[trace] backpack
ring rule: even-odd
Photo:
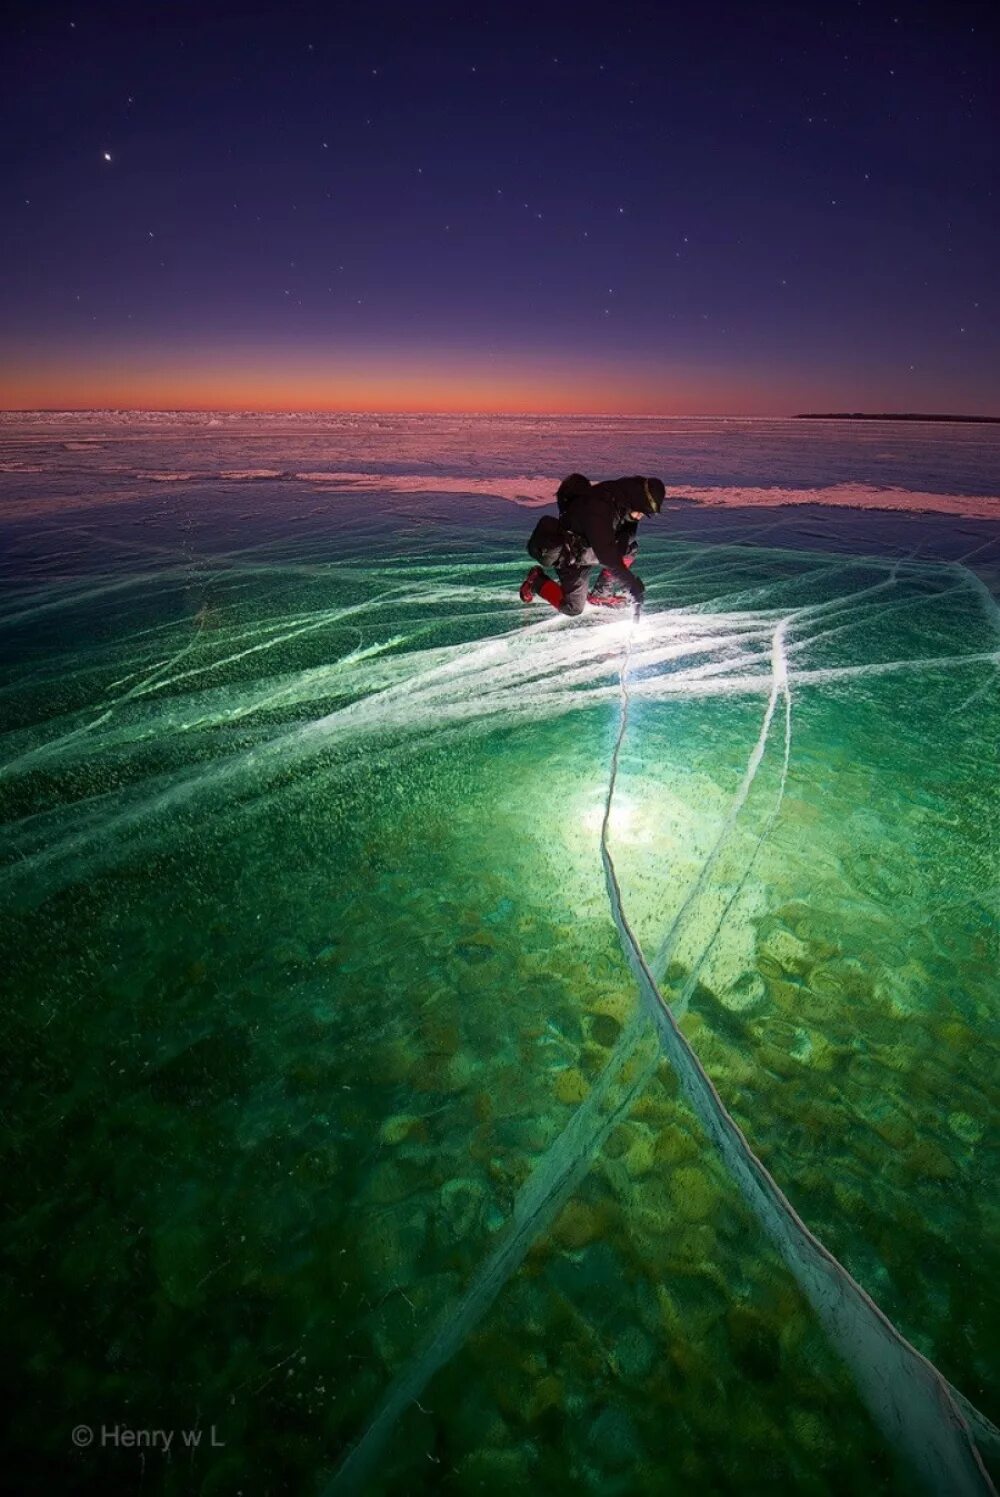
[[[543,515],[537,523],[527,543],[526,548],[530,556],[544,567],[552,567],[556,565],[566,545],[567,537],[560,520],[550,515]]]

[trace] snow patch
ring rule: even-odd
[[[773,507],[810,504],[861,509],[940,513],[971,518],[1000,519],[1000,499],[986,495],[971,496],[939,493],[857,483],[841,483],[814,488],[795,488],[780,486],[758,487],[688,487],[685,494],[672,494],[668,488],[667,501],[690,499],[701,504],[726,507]]]
[[[346,488],[405,493],[446,493],[475,494],[506,499],[523,506],[533,507],[554,504],[559,480],[543,476],[483,477],[467,475],[401,474],[369,474],[337,471],[331,472],[295,472],[295,479],[314,483],[335,484]]]

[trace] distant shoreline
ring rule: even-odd
[[[1000,424],[1000,417],[990,416],[902,413],[830,412],[832,413],[798,413],[794,419],[809,420],[847,420],[893,422],[958,423],[973,423]]]

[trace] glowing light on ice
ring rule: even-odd
[[[610,828],[613,835],[633,840],[640,829],[640,807],[633,801],[626,797],[621,797],[613,804],[610,819]],[[592,806],[581,818],[588,830],[599,833],[603,824],[604,808],[603,803]]]

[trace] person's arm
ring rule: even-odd
[[[629,593],[636,601],[640,601],[644,592],[644,584],[624,565],[611,511],[594,514],[590,529],[589,542],[598,561]]]
[[[637,552],[638,546],[637,540],[638,522],[633,520],[627,520],[618,526],[616,532],[616,539],[620,555],[623,559],[633,555]]]

